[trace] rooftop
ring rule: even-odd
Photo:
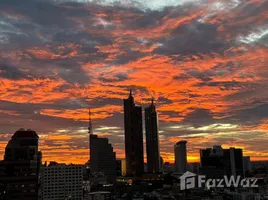
[[[183,140],[178,142],[177,141],[177,145],[182,144],[186,144],[188,142],[185,140]]]
[[[26,129],[18,129],[20,130],[16,131],[12,137],[12,139],[17,138],[39,138],[39,137],[36,132],[30,129],[24,130]]]

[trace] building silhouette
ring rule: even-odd
[[[224,149],[220,146],[213,146],[213,148],[201,149],[200,152],[200,173],[207,176],[207,177],[214,178],[221,177],[221,179],[224,175],[229,176],[239,176],[244,177],[243,155],[243,153],[242,149],[237,149],[232,147],[228,149]]]
[[[175,159],[175,172],[182,174],[186,172],[187,170],[187,149],[186,147],[187,141],[180,141],[174,145]]]
[[[147,172],[150,173],[159,173],[160,171],[160,159],[159,144],[158,125],[158,117],[154,103],[154,100],[152,99],[151,105],[146,108],[145,109],[145,122],[146,138],[146,142],[147,162]]]
[[[99,175],[104,176],[107,178],[107,182],[112,183],[116,181],[117,170],[116,155],[114,151],[112,146],[107,138],[99,138],[98,135],[93,134],[92,122],[91,117],[91,111],[89,108],[89,114],[88,112],[89,120],[88,132],[89,134],[89,141],[90,163],[90,171],[92,175],[101,176]]]
[[[111,144],[109,142],[107,138],[100,138],[96,135],[91,134],[90,137],[90,168],[91,174],[99,175],[103,175],[107,177],[107,181],[110,183],[114,183],[116,180],[117,171],[116,170],[117,167],[116,162],[116,155]]]
[[[164,161],[163,157],[160,156],[160,172],[163,172]]]
[[[57,162],[49,162],[51,163],[47,166],[42,166],[41,171],[42,176],[41,181],[42,193],[42,200],[48,200],[52,199],[55,200],[70,199],[83,200],[83,170],[84,166],[82,165],[76,165],[70,164],[70,165],[55,163]]]
[[[132,97],[132,92],[131,90],[128,99],[124,99],[124,118],[125,140],[125,145],[126,167],[126,175],[129,176],[141,176],[144,172],[144,165],[143,144],[143,140],[142,117],[142,108],[135,105],[133,95]]]
[[[23,199],[32,200],[37,200],[39,197],[39,174],[41,163],[41,152],[38,151],[38,142],[39,138],[35,131],[29,129],[27,130],[21,129],[16,131],[7,145],[5,149],[4,160],[0,162],[0,199],[6,199],[19,200]]]

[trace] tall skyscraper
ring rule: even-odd
[[[187,141],[180,141],[174,146],[175,158],[175,172],[182,174],[186,172],[187,170],[187,149],[186,147]]]
[[[145,121],[146,137],[146,141],[147,161],[147,172],[150,173],[159,173],[160,171],[160,159],[159,144],[158,125],[158,117],[154,103],[154,101],[152,98],[152,102],[149,107],[145,108]]]
[[[4,159],[1,163],[0,180],[0,199],[6,199],[19,200],[23,199],[32,200],[37,200],[39,193],[38,194],[39,188],[39,172],[41,165],[41,152],[38,151],[38,140],[39,138],[35,131],[21,129],[16,131],[6,146],[5,151]]]
[[[116,179],[116,156],[112,146],[109,142],[107,138],[100,138],[96,135],[91,134],[90,137],[90,170],[92,174],[102,174],[106,176],[109,183],[114,183]]]
[[[129,176],[141,176],[144,172],[144,165],[143,144],[143,140],[142,117],[142,108],[135,105],[133,95],[132,97],[132,92],[131,90],[128,99],[124,99],[124,117],[125,139],[125,145],[126,167],[126,175]]]

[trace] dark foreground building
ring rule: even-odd
[[[158,125],[158,118],[155,105],[153,100],[152,98],[152,102],[149,107],[145,108],[145,122],[146,136],[146,140],[147,160],[147,172],[150,173],[159,173],[160,171],[160,159],[159,144]]]
[[[213,148],[209,148],[200,150],[200,173],[207,176],[209,178],[218,178],[216,177],[222,178],[224,175],[229,176],[237,176],[244,177],[243,155],[243,153],[242,149],[238,149],[234,148],[224,149],[220,146],[214,146]]]
[[[13,135],[11,139],[6,146],[5,151],[4,160],[0,164],[0,200],[37,200],[39,195],[39,174],[41,163],[41,152],[38,151],[38,140],[39,138],[35,131],[29,130],[20,129]]]
[[[143,142],[142,119],[142,108],[137,106],[135,106],[134,99],[132,95],[132,94],[131,90],[128,99],[124,99],[124,116],[125,138],[125,145],[126,167],[126,175],[129,176],[141,176],[144,172],[144,165],[143,146]]]

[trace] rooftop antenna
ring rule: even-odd
[[[89,122],[88,127],[88,131],[89,135],[92,135],[93,134],[92,123],[91,113],[91,109],[89,107],[88,114],[88,124]]]
[[[90,155],[91,154],[90,151],[90,148],[91,144],[90,146],[91,141],[91,137],[93,134],[92,122],[91,115],[91,110],[89,107],[88,114],[88,124],[89,122],[88,127],[88,135],[89,133],[88,137],[89,136],[88,140],[89,144],[88,142],[89,147],[89,161],[91,156]]]
[[[90,103],[89,103],[90,101],[88,101],[88,138],[89,136],[88,140],[88,144],[89,150],[88,148],[89,152],[89,159],[88,163],[90,160],[90,153],[91,155],[90,150],[91,137],[93,134],[92,121],[91,114]],[[87,87],[87,99],[89,100],[89,96],[88,89]]]
[[[151,100],[151,104],[154,105],[154,100],[155,100],[153,96],[152,96]]]
[[[233,146],[234,138],[233,133],[232,131],[232,136],[231,147],[235,147]]]

